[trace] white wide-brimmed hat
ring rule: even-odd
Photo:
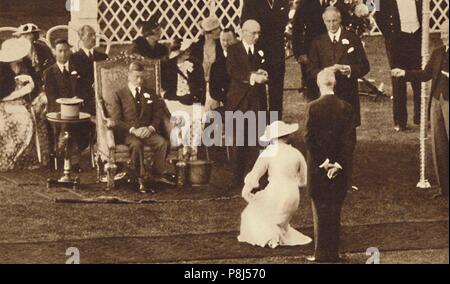
[[[211,16],[201,21],[200,25],[203,30],[203,31],[208,32],[215,30],[221,27],[220,22],[218,18],[214,16]]]
[[[32,46],[29,40],[22,38],[18,39],[9,39],[3,42],[0,49],[0,62],[4,62],[9,63],[17,61],[23,58],[29,54]]]
[[[260,140],[264,142],[269,142],[273,139],[285,136],[291,134],[299,130],[299,124],[297,123],[292,124],[288,124],[282,121],[276,121],[274,122],[268,126],[266,128],[264,135],[260,137]]]
[[[190,49],[190,48],[193,43],[193,41],[189,39],[185,39],[179,44],[175,44],[174,49],[170,52],[169,59],[172,59],[177,57],[182,53]]]
[[[27,34],[41,31],[38,27],[38,26],[32,23],[29,23],[22,25],[18,27],[18,30],[12,35],[19,36],[25,34]]]

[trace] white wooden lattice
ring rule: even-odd
[[[152,15],[156,13],[160,14],[163,25],[163,39],[182,38],[197,38],[200,34],[200,29],[199,22],[213,13],[220,19],[223,27],[233,26],[236,29],[239,23],[239,18],[242,0],[98,0],[98,19],[101,30],[112,42],[122,44],[131,42],[139,34],[139,30],[136,24],[138,20],[146,20]]]
[[[440,30],[440,26],[449,16],[449,0],[431,0],[430,3],[431,14],[430,25],[430,31],[433,32],[439,32]],[[374,22],[374,25],[370,34],[373,35],[377,35],[382,33],[380,31]]]
[[[198,37],[200,33],[200,29],[199,22],[206,17],[213,13],[220,19],[223,27],[230,26],[238,30],[239,18],[243,0],[98,0],[98,19],[101,31],[107,37],[114,43],[124,44],[130,42],[135,39],[139,31],[136,23],[139,19],[146,20],[154,13],[159,13],[164,26],[163,35],[163,39],[182,38],[189,38],[194,39]],[[449,0],[431,0],[431,8],[432,12],[431,23],[431,32],[438,32],[441,23],[448,19],[449,7]],[[380,34],[379,30],[375,25],[371,32],[372,35]]]

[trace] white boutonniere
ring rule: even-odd
[[[72,71],[71,73],[71,77],[72,76],[76,78],[79,79],[80,77],[77,71]]]
[[[146,93],[143,94],[144,98],[149,99],[151,98],[150,94]]]
[[[349,45],[350,43],[348,39],[342,39],[342,44],[345,45]]]
[[[347,53],[349,54],[354,52],[355,51],[354,47],[352,47],[348,49]]]

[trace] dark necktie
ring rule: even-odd
[[[254,58],[252,51],[250,47],[248,49],[248,57],[250,65],[253,66],[253,56]]]
[[[63,74],[64,78],[69,79],[70,77],[70,75],[66,67],[67,66],[62,67],[65,68],[63,70]]]
[[[137,111],[138,115],[140,115],[142,103],[142,96],[139,90],[139,88],[136,88],[135,91],[135,99]]]
[[[94,59],[93,52],[89,52],[89,58],[92,62]]]

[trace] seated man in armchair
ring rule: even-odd
[[[106,106],[110,115],[118,142],[126,145],[130,148],[131,154],[131,167],[139,182],[139,191],[143,193],[147,192],[144,182],[145,175],[144,160],[144,146],[150,147],[154,153],[153,158],[153,176],[156,182],[174,185],[166,171],[166,159],[168,150],[170,145],[168,140],[158,133],[159,129],[165,124],[168,118],[163,100],[158,97],[153,90],[148,89],[143,86],[144,78],[144,66],[140,63],[134,62],[130,64],[128,72],[128,85],[115,93],[112,102]],[[152,189],[147,190],[154,194]]]

